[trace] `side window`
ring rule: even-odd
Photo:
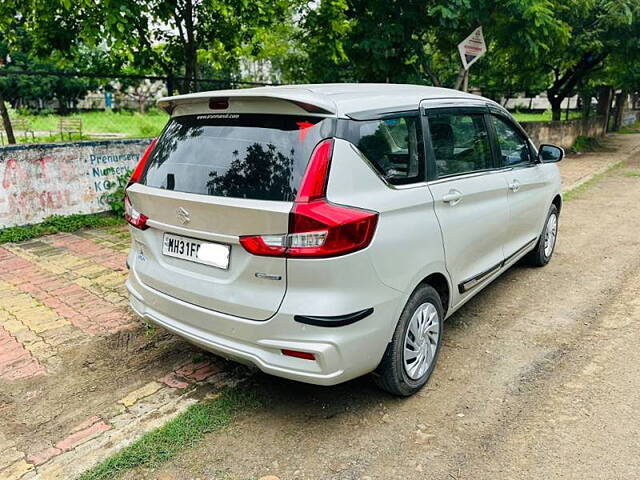
[[[492,155],[483,114],[454,114],[431,115],[428,120],[432,144],[435,155],[436,172],[438,177],[468,173],[493,168]]]
[[[492,116],[495,128],[501,158],[502,166],[512,166],[528,164],[532,162],[531,155],[527,140],[515,129],[506,121],[496,116]]]
[[[399,117],[369,121],[349,121],[347,139],[357,147],[389,183],[398,185],[413,183],[424,180],[424,152],[420,120],[418,116],[397,116]]]

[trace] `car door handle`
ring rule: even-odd
[[[461,201],[463,195],[460,191],[453,189],[452,189],[442,197],[443,202],[448,203],[452,206],[455,205]]]
[[[508,186],[513,192],[517,192],[520,188],[521,184],[520,183],[517,179],[514,179]]]

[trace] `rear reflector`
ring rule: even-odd
[[[281,350],[281,351],[283,355],[299,358],[309,360],[315,360],[315,355],[312,353],[292,350],[284,349]]]
[[[366,248],[371,242],[377,225],[378,213],[362,209],[333,204],[326,199],[326,189],[333,146],[333,139],[326,139],[318,144],[312,154],[293,207],[289,216],[288,234],[278,235],[253,235],[240,237],[240,242],[249,253],[262,256],[276,256],[292,258],[322,258],[339,256]]]

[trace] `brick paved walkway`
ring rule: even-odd
[[[42,366],[63,344],[77,344],[92,336],[134,327],[135,321],[128,311],[124,283],[127,274],[125,262],[128,245],[127,233],[124,228],[107,232],[99,230],[82,232],[82,236],[62,233],[18,244],[7,244],[0,247],[0,326],[7,336],[27,350],[34,366],[29,369],[20,370],[24,356],[16,356],[13,362],[0,362],[0,378],[22,377],[46,372]]]
[[[17,244],[0,244],[0,416],[0,479],[5,480],[40,478],[69,480],[194,403],[194,394],[207,395],[240,377],[227,374],[235,367],[214,356],[206,354],[165,333],[149,330],[129,311],[124,283],[127,273],[125,261],[129,245],[128,231],[123,227],[52,235]],[[101,361],[98,354],[109,351],[110,361]]]

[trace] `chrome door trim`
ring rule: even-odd
[[[472,278],[460,283],[458,286],[459,293],[461,294],[465,293],[478,284],[483,280],[492,274],[498,271],[505,264],[504,260],[501,262],[473,277]]]
[[[460,294],[467,292],[488,277],[499,270],[513,259],[521,254],[537,241],[537,237],[528,242],[511,255],[492,267],[462,282],[457,286]]]
[[[472,178],[491,174],[507,172],[513,170],[513,167],[502,167],[500,168],[496,168],[483,170],[460,174],[456,174],[439,178],[426,182],[429,185],[433,185],[461,179]]]

